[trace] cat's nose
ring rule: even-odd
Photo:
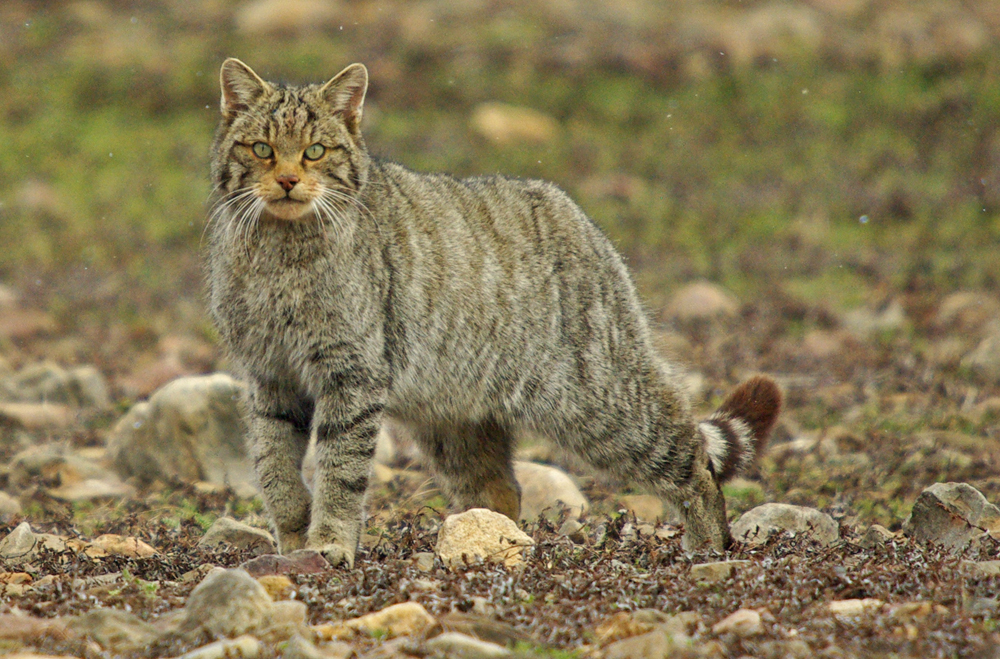
[[[299,181],[299,177],[293,174],[283,175],[276,177],[278,184],[287,192],[292,190]]]

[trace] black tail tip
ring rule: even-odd
[[[782,406],[783,394],[775,381],[767,376],[758,375],[750,378],[733,390],[718,409],[718,413],[742,420],[750,426],[755,439],[757,453],[762,448],[774,426]]]

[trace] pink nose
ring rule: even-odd
[[[288,175],[282,175],[275,178],[279,184],[286,192],[292,190],[299,181],[298,176],[290,174]]]

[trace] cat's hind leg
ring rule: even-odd
[[[429,460],[444,489],[458,509],[485,508],[501,513],[517,522],[520,515],[520,488],[514,476],[512,457],[515,441],[511,433],[499,423],[489,420],[484,422],[417,428],[413,437],[423,453]]]

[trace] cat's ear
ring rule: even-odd
[[[368,84],[368,73],[366,68],[363,64],[355,63],[346,68],[322,87],[321,92],[334,109],[343,113],[348,128],[354,132],[358,130],[361,121],[365,96]]]
[[[220,75],[222,93],[221,104],[221,112],[226,119],[231,119],[239,112],[245,110],[265,92],[270,89],[270,85],[262,79],[248,66],[238,59],[228,58],[222,65]]]

